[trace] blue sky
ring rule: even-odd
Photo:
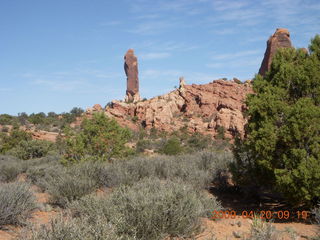
[[[14,0],[0,0],[0,113],[16,114],[20,112],[61,112],[68,111],[75,106],[85,108],[97,103],[103,106],[113,99],[123,99],[126,88],[126,79],[123,68],[123,57],[128,48],[134,48],[139,61],[140,95],[147,98],[162,94],[174,89],[180,76],[184,76],[188,84],[194,83],[201,84],[225,77],[230,79],[236,77],[242,80],[250,79],[258,72],[266,46],[267,39],[278,27],[289,28],[293,44],[297,47],[307,47],[311,38],[320,32],[320,2],[316,0],[243,0],[239,1],[229,0]]]

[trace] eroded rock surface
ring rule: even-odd
[[[267,47],[264,56],[259,72],[260,75],[264,76],[266,72],[270,69],[272,58],[275,54],[278,49],[281,48],[288,48],[292,47],[292,44],[290,38],[290,34],[288,30],[283,28],[278,28],[275,33],[271,36],[270,37],[267,42]]]
[[[138,62],[137,58],[134,54],[134,50],[133,49],[129,49],[125,55],[124,58],[124,68],[127,78],[127,87],[125,101],[128,102],[135,102],[140,100],[139,91],[138,67]]]
[[[207,84],[198,85],[196,84],[188,85],[183,82],[179,88],[167,94],[147,100],[134,103],[128,103],[121,101],[114,101],[108,106],[104,110],[107,116],[115,118],[122,126],[126,126],[136,131],[141,127],[148,129],[155,128],[159,130],[171,132],[186,127],[190,133],[195,132],[212,135],[214,138],[218,133],[218,129],[222,127],[225,131],[225,137],[232,138],[237,134],[244,135],[244,126],[246,122],[243,112],[246,108],[244,101],[247,94],[252,93],[251,83],[240,84],[233,81],[217,80]]]

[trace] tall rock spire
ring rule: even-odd
[[[290,34],[288,30],[283,28],[278,28],[275,33],[271,36],[270,37],[267,42],[267,47],[264,56],[259,72],[260,75],[264,76],[266,72],[270,69],[272,58],[275,54],[278,49],[281,48],[288,48],[292,47],[291,41],[290,38]]]
[[[124,68],[127,78],[127,87],[125,101],[128,102],[135,102],[140,100],[139,91],[138,67],[138,63],[137,58],[134,54],[134,50],[133,49],[129,49],[125,55],[124,58]]]

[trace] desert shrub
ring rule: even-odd
[[[64,171],[64,170],[62,166],[57,164],[48,163],[46,164],[41,164],[37,166],[33,166],[29,167],[26,171],[27,179],[33,184],[37,185],[42,191],[46,190],[48,185],[55,176],[60,175],[58,174]]]
[[[320,225],[320,204],[318,204],[318,207],[314,208],[312,211],[313,214],[316,221],[316,223]]]
[[[9,115],[10,114],[0,114],[0,125],[17,125],[18,123],[17,117]]]
[[[8,182],[12,181],[16,179],[18,175],[24,171],[24,169],[22,165],[22,162],[12,157],[6,157],[6,160],[0,160],[0,182]]]
[[[206,186],[215,179],[218,173],[228,169],[228,164],[233,161],[232,153],[220,152],[213,153],[209,152],[201,152],[192,154],[176,156],[160,156],[152,158],[142,157],[137,157],[130,160],[118,161],[112,164],[108,164],[101,168],[99,181],[104,185],[109,187],[118,186],[122,184],[127,185],[131,185],[144,178],[151,177],[153,176],[162,179],[180,179],[192,185],[197,188],[202,188]]]
[[[312,214],[313,214],[315,219],[318,226],[317,234],[316,237],[313,238],[313,240],[320,240],[320,204],[317,205],[319,206],[313,209],[312,210]],[[320,42],[320,37],[319,40]]]
[[[75,132],[70,129],[66,130],[65,135],[66,133],[65,143],[66,147],[65,152],[65,157],[67,162],[78,162],[82,159],[88,155],[96,156],[101,159],[110,160],[115,157],[124,157],[132,154],[132,150],[124,145],[126,144],[131,137],[131,133],[128,129],[120,127],[120,125],[113,119],[108,118],[105,114],[101,113],[94,114],[93,119],[84,119],[82,123],[80,132]]]
[[[112,164],[107,165],[101,170],[100,175],[100,182],[104,185],[108,187],[112,187],[122,185],[131,185],[140,180],[146,177],[153,176],[154,172],[153,160],[142,157],[138,157],[133,159],[124,161],[118,161]]]
[[[50,195],[50,202],[58,205],[62,207],[65,207],[67,203],[81,198],[83,196],[90,193],[96,188],[97,184],[94,180],[86,176],[79,175],[72,172],[64,169],[63,171],[58,172],[54,175],[47,175],[45,179],[44,184],[46,190]]]
[[[219,139],[224,139],[225,137],[225,128],[222,126],[218,126],[217,129],[217,134],[216,138]]]
[[[252,226],[251,224],[250,238],[247,238],[247,240],[279,240],[283,238],[280,238],[280,234],[270,222],[267,222],[263,220],[258,216],[257,216],[253,218]]]
[[[196,151],[203,150],[208,147],[209,144],[211,140],[209,136],[205,136],[201,134],[197,133],[196,133],[189,137],[189,138],[187,142],[188,146],[193,150],[198,150]]]
[[[77,164],[72,166],[68,168],[68,172],[73,174],[74,175],[87,178],[94,182],[97,187],[104,184],[102,182],[102,177],[105,171],[105,167],[106,165],[104,162],[91,160],[90,159]]]
[[[54,144],[50,142],[41,140],[33,140],[29,141],[23,141],[19,142],[16,146],[9,151],[8,150],[8,154],[10,154],[19,158],[25,160],[36,158],[40,158],[45,156],[51,151],[54,149]]]
[[[139,153],[144,152],[145,149],[150,149],[150,148],[152,145],[151,141],[146,139],[142,139],[138,140],[138,141],[136,145],[136,151]]]
[[[41,227],[34,225],[29,226],[26,230],[22,232],[18,239],[23,240],[60,240],[64,239],[81,240],[95,240],[100,239],[115,240],[119,239],[115,234],[112,226],[103,218],[96,216],[95,220],[94,222],[90,221],[90,223],[86,217],[78,218],[73,218],[69,215],[66,216],[61,215],[51,220],[48,225],[42,225]]]
[[[25,219],[30,215],[31,211],[36,208],[35,198],[33,194],[30,190],[30,186],[28,184],[17,182],[13,183],[0,184],[0,226],[10,224],[22,224]]]
[[[175,137],[171,137],[173,138],[169,138],[165,143],[163,147],[159,149],[159,152],[168,155],[176,155],[182,152],[183,150],[179,139]]]
[[[9,133],[10,130],[9,127],[5,126],[3,126],[1,130],[1,132],[5,133]]]
[[[27,132],[16,129],[13,129],[10,133],[10,135],[3,134],[0,134],[0,153],[5,153],[9,150],[13,148],[19,144],[20,142],[25,141],[31,140],[31,135],[28,133]]]
[[[200,224],[199,217],[209,216],[212,211],[221,209],[221,205],[214,199],[208,200],[206,196],[194,190],[194,188],[181,182],[167,181],[164,182],[156,178],[147,178],[131,186],[122,186],[117,189],[107,198],[96,198],[88,196],[76,202],[72,203],[70,207],[75,214],[79,216],[86,215],[93,219],[99,214],[103,214],[115,228],[117,235],[122,236],[129,236],[138,239],[162,239],[168,236],[190,236],[199,230]]]
[[[46,114],[42,112],[38,113],[33,113],[29,115],[28,120],[30,123],[35,124],[41,124],[45,123],[46,119]]]

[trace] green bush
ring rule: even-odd
[[[65,155],[67,162],[78,162],[85,157],[89,155],[98,157],[102,159],[110,161],[113,157],[123,157],[132,154],[132,150],[125,146],[125,143],[127,143],[131,136],[131,132],[127,129],[121,127],[114,119],[110,119],[103,113],[96,113],[92,119],[84,119],[82,123],[80,132],[75,132],[70,129],[66,131],[66,137],[65,142],[66,146]]]
[[[211,140],[209,136],[205,136],[201,134],[197,133],[196,133],[189,137],[187,143],[190,148],[194,151],[196,151],[203,150],[207,148]]]
[[[24,183],[17,182],[15,183],[8,183],[0,185],[0,226],[10,224],[22,224],[24,221],[36,207],[35,198],[33,194],[30,190],[30,186]]]
[[[320,121],[320,59],[317,51],[320,47],[319,35],[311,41],[310,54],[300,49],[280,49],[273,58],[270,71],[263,77],[257,75],[253,82],[254,94],[248,96],[247,101],[249,122],[246,128],[246,139],[239,142],[236,147],[237,164],[234,168],[234,175],[239,177],[238,181],[249,182],[267,186],[275,186],[278,191],[283,193],[292,204],[301,204],[312,205],[320,196]]]
[[[78,216],[87,216],[91,219],[102,213],[110,222],[113,225],[118,236],[128,236],[137,239],[162,239],[169,236],[174,236],[185,237],[193,235],[199,230],[200,224],[199,218],[207,216],[214,210],[220,210],[221,206],[214,198],[210,200],[199,192],[195,191],[193,187],[184,184],[183,182],[163,181],[153,178],[148,178],[130,186],[122,186],[114,191],[108,198],[95,198],[88,196],[70,205],[70,209]]]
[[[26,160],[36,158],[40,158],[45,156],[51,151],[54,149],[54,144],[50,142],[41,140],[31,140],[27,141],[23,141],[19,142],[16,146],[9,151],[8,150],[8,154],[15,156],[21,159]]]
[[[115,234],[112,226],[107,223],[106,219],[96,216],[95,221],[93,222],[84,217],[80,218],[73,218],[69,215],[66,216],[61,215],[51,220],[48,225],[42,225],[39,229],[39,226],[33,225],[29,226],[26,230],[22,232],[18,239],[23,240],[88,240],[96,240],[100,239],[113,240],[117,240],[119,239]]]
[[[20,142],[24,141],[28,141],[31,140],[31,134],[27,133],[27,132],[16,129],[13,129],[10,133],[10,135],[4,134],[5,133],[0,133],[0,153],[5,153],[9,150],[17,146]]]
[[[219,139],[225,139],[225,128],[222,126],[218,126],[217,129],[217,134],[216,138]]]
[[[159,148],[159,152],[168,155],[176,155],[182,152],[183,150],[179,139],[175,137],[171,137],[173,138],[168,139],[164,145],[160,150]]]
[[[0,114],[0,125],[17,125],[18,123],[18,121],[16,117],[6,114]]]

